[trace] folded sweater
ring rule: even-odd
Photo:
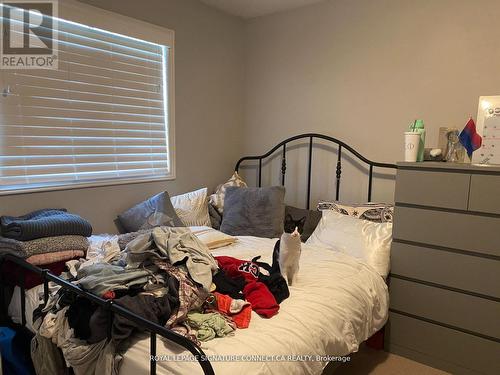
[[[13,239],[2,237],[0,237],[0,253],[9,253],[22,258],[28,258],[34,255],[41,254],[58,252],[70,250],[78,250],[86,252],[89,245],[89,242],[87,238],[82,236],[68,235],[64,236],[60,236],[41,238],[29,241],[20,241]]]
[[[19,217],[7,216],[0,217],[0,223],[2,234],[5,237],[23,241],[46,237],[69,235],[78,235],[87,237],[92,234],[92,227],[88,221],[77,215],[68,213],[64,210],[52,209],[42,209]]]
[[[85,257],[85,252],[81,250],[66,250],[68,251],[53,252],[49,253],[39,254],[33,255],[26,259],[27,262],[33,265],[42,266],[62,261],[67,261],[81,258]]]

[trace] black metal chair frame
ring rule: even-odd
[[[209,360],[201,348],[185,337],[174,332],[164,327],[150,321],[134,313],[111,300],[106,300],[86,291],[75,285],[51,273],[46,269],[42,269],[27,262],[23,259],[10,254],[2,254],[0,257],[0,270],[3,266],[4,262],[11,262],[22,267],[24,269],[34,273],[42,278],[44,287],[44,303],[47,303],[49,296],[49,288],[48,283],[53,282],[63,288],[89,300],[100,306],[102,306],[108,311],[110,322],[114,314],[118,314],[130,320],[145,331],[149,331],[150,337],[150,375],[156,375],[157,353],[157,346],[156,337],[160,336],[181,346],[188,350],[199,363],[205,375],[214,375],[214,371]],[[21,322],[22,326],[26,326],[26,300],[25,275],[23,272],[18,280],[21,296]],[[4,301],[3,288],[4,283],[2,278],[0,287],[2,295],[0,300]],[[7,307],[3,305],[5,317],[7,312]],[[111,330],[108,330],[108,338],[111,334]]]

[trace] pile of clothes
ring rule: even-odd
[[[110,299],[136,314],[186,337],[198,345],[205,341],[233,334],[236,329],[249,327],[253,311],[268,319],[278,313],[280,302],[289,295],[285,280],[276,282],[281,275],[272,276],[273,267],[256,261],[244,261],[228,257],[213,257],[206,246],[187,228],[158,227],[153,229],[116,236],[93,236],[86,259],[73,260],[67,263],[69,271],[61,276],[84,289],[104,299]],[[60,373],[59,367],[66,364],[72,367],[75,374],[92,374],[117,373],[122,356],[132,343],[133,333],[141,330],[136,324],[114,313],[113,318],[105,307],[61,289],[54,288],[47,304],[40,306],[34,313],[36,335],[32,343],[32,356],[35,367],[39,373]]]
[[[64,209],[42,209],[19,217],[7,216],[0,217],[0,254],[11,254],[24,259],[29,263],[48,269],[54,274],[58,275],[64,270],[66,261],[85,257],[89,244],[87,237],[92,236],[92,226],[88,221],[77,215],[69,213]],[[2,273],[4,280],[12,284],[19,284],[24,276],[24,284],[27,289],[42,283],[41,279],[33,273],[25,271],[17,265],[7,262],[3,264]]]

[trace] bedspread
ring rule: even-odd
[[[357,351],[359,344],[385,325],[388,313],[388,291],[384,280],[369,266],[347,255],[331,250],[303,245],[297,284],[290,287],[290,297],[281,304],[280,312],[271,319],[262,318],[253,311],[249,329],[237,330],[233,336],[218,338],[203,344],[202,348],[208,356],[220,356],[211,362],[217,375],[248,374],[320,374],[327,363],[325,356],[342,356]],[[158,340],[158,353],[157,374],[203,374],[198,362],[188,361],[189,353],[172,343],[165,345]],[[261,254],[263,261],[270,263],[275,240],[252,237],[239,237],[238,243],[216,250],[213,255],[227,255],[242,259],[250,259]],[[149,338],[144,337],[126,352],[119,374],[124,375],[147,374],[149,367]]]

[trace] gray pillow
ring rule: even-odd
[[[304,209],[299,208],[291,206],[286,206],[285,211],[285,216],[290,215],[294,220],[298,220],[304,217],[306,217],[303,230],[301,234],[301,240],[304,242],[310,237],[318,224],[322,216],[322,212]]]
[[[227,187],[225,194],[224,207],[224,212],[220,229],[221,231],[230,235],[239,235],[254,236],[268,238],[273,238],[280,237],[283,232],[285,209],[284,200],[285,188],[280,186],[255,188],[235,187]]]
[[[148,229],[160,226],[167,226],[184,227],[184,225],[177,215],[172,205],[168,192],[166,191],[153,196],[129,209],[120,215],[118,217],[119,222],[126,232],[135,232],[144,229]]]
[[[213,229],[219,230],[221,225],[222,217],[221,215],[214,206],[210,203],[208,203],[208,209],[211,225]]]

